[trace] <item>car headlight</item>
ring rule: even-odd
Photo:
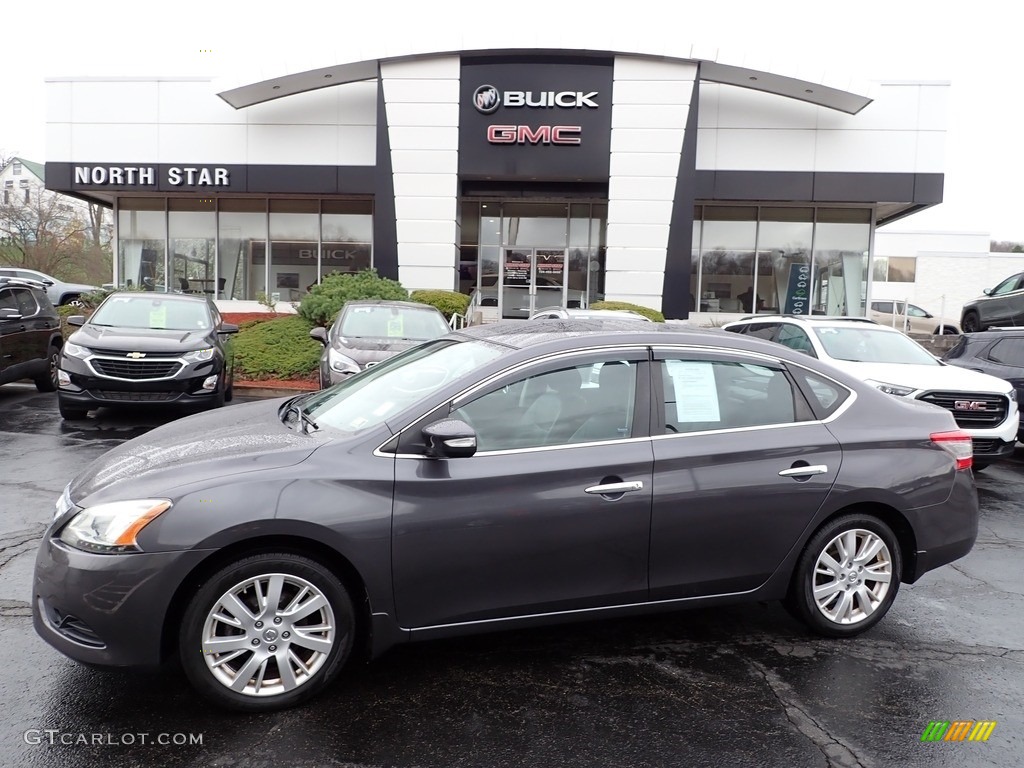
[[[1008,398],[1011,402],[1018,402],[1018,394],[1016,388],[1012,388],[1007,394]]]
[[[888,394],[902,397],[907,396],[914,392],[915,388],[872,380],[868,380],[865,382]]]
[[[360,369],[359,365],[353,360],[331,348],[328,353],[328,363],[331,369],[340,373],[357,373]]]
[[[183,359],[189,362],[204,362],[210,360],[213,356],[215,351],[213,347],[188,352],[181,356]]]
[[[60,536],[61,541],[80,550],[101,553],[141,551],[135,539],[143,528],[172,506],[170,499],[139,499],[101,504],[83,509],[63,529]]]
[[[82,359],[87,358],[90,354],[90,350],[84,347],[66,341],[62,348],[63,354],[67,356]]]

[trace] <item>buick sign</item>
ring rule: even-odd
[[[475,91],[473,95],[473,104],[478,111],[483,114],[492,114],[501,106],[501,95],[497,88],[491,85],[481,85]]]

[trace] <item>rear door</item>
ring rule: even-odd
[[[766,357],[711,351],[661,349],[656,351],[652,378],[660,421],[654,422],[655,482],[651,540],[651,600],[670,599],[748,591],[761,585],[777,568],[824,502],[836,478],[842,458],[839,443],[815,416],[785,366]]]

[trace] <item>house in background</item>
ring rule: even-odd
[[[0,186],[3,192],[1,201],[3,205],[11,205],[17,202],[28,203],[45,188],[45,172],[43,164],[34,162],[18,157],[14,157],[4,166],[0,170]]]

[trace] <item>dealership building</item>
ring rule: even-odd
[[[876,228],[941,201],[947,83],[877,82],[856,86],[697,55],[689,48],[678,57],[640,52],[533,49],[481,50],[395,56],[340,64],[230,87],[210,78],[84,78],[48,80],[47,188],[112,206],[116,223],[114,283],[124,286],[206,293],[224,301],[253,300],[261,293],[295,302],[324,275],[372,267],[412,288],[463,290],[494,316],[516,318],[544,305],[584,306],[601,299],[629,301],[662,310],[668,318],[714,318],[747,311],[862,314],[871,291],[870,261]]]

